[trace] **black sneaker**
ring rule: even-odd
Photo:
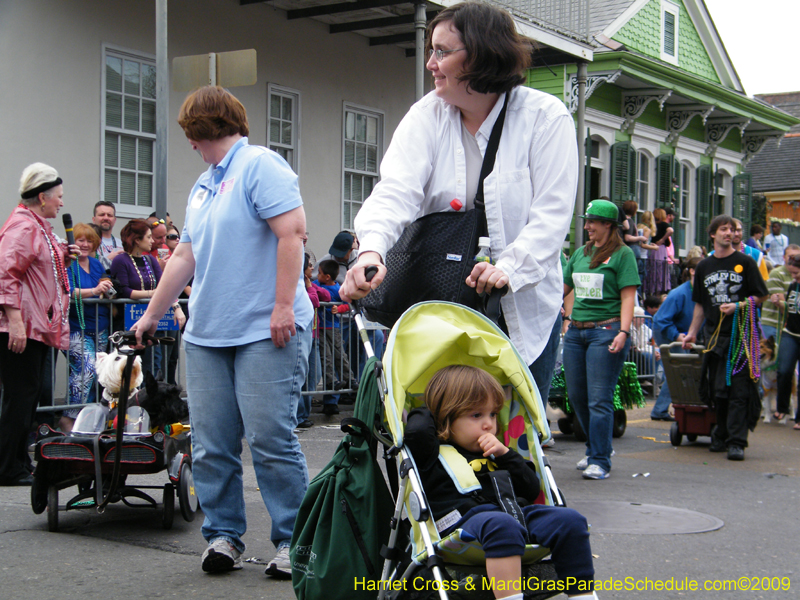
[[[298,422],[297,428],[305,429],[313,427],[313,423],[310,419],[306,419],[299,423]]]
[[[744,454],[744,448],[738,446],[732,445],[728,448],[727,455],[727,459],[735,461],[743,461],[745,457]]]
[[[721,442],[712,440],[712,444],[708,447],[710,452],[726,452],[727,448],[725,444]]]
[[[335,415],[340,413],[338,405],[334,404],[324,404],[322,408],[322,413],[326,415]]]

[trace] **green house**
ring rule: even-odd
[[[637,200],[640,212],[672,206],[680,217],[673,224],[681,256],[695,244],[707,246],[706,226],[714,214],[727,213],[739,218],[749,230],[752,200],[750,173],[744,172],[744,165],[768,140],[780,138],[798,119],[746,94],[703,0],[589,0],[590,42],[593,47],[593,61],[581,62],[547,48],[541,52],[527,84],[560,97],[577,119],[579,140],[584,138],[584,170],[575,210],[578,215],[588,200],[605,195],[617,202]],[[572,244],[582,243],[581,229],[573,234]]]

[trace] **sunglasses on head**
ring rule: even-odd
[[[166,221],[163,219],[159,219],[161,220],[154,221],[150,226],[151,229],[153,229],[160,225],[166,225]]]
[[[166,239],[171,240],[177,240],[181,237],[177,234],[170,234],[166,236]]]

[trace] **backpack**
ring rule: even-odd
[[[388,542],[394,503],[376,457],[377,442],[372,433],[372,425],[380,420],[382,399],[378,390],[375,365],[378,361],[373,357],[367,362],[359,388],[353,418],[342,419],[342,430],[347,433],[329,463],[311,482],[299,509],[293,532],[290,551],[293,586],[298,600],[347,600],[359,598],[375,598],[382,572],[383,562],[380,552],[382,545]]]

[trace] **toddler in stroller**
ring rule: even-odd
[[[495,598],[522,599],[522,558],[528,542],[549,548],[562,589],[570,596],[596,597],[592,590],[594,572],[586,519],[572,509],[536,503],[541,493],[541,486],[533,464],[498,440],[498,416],[505,402],[505,393],[496,379],[484,370],[470,365],[451,365],[437,371],[427,384],[424,394],[424,407],[414,409],[408,416],[404,440],[412,455],[439,532],[442,537],[460,528],[462,540],[474,539],[484,548],[488,581],[492,582]],[[450,464],[439,459],[441,454],[456,452],[465,459],[480,485],[465,489],[457,484]]]

